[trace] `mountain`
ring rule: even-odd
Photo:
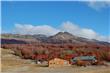
[[[47,38],[47,36],[42,34],[28,35],[30,34],[21,35],[23,34],[3,34],[2,33],[1,38],[12,39],[23,39],[27,40],[31,39],[32,41],[32,39],[37,40],[42,40]]]
[[[52,36],[47,37],[47,36],[42,34],[28,35],[14,34],[2,34],[1,36],[3,40],[4,37],[6,42],[7,39],[13,39],[18,40],[25,41],[29,43],[39,43],[37,42],[43,43],[58,44],[75,44],[80,45],[78,44],[83,45],[102,45],[106,46],[110,45],[110,43],[102,41],[100,41],[93,39],[89,39],[81,37],[76,36],[71,34],[67,32],[60,32]]]
[[[26,35],[16,34],[11,34],[7,33],[9,34],[1,34],[1,38],[14,39],[14,38],[17,39],[32,39],[34,38],[30,35]]]
[[[32,35],[32,37],[38,40],[45,40],[49,38],[45,35],[41,34],[35,34],[37,35]]]
[[[55,35],[49,37],[46,42],[53,43],[66,43],[70,44],[68,43],[79,44],[86,44],[88,42],[93,42],[88,39],[80,37],[78,37],[67,32],[60,32]]]
[[[69,40],[74,38],[78,38],[76,37],[71,34],[67,32],[60,32],[55,35],[54,36],[50,36],[50,39],[53,39],[58,40],[56,39],[61,40]]]
[[[64,43],[69,43],[67,44],[72,43],[81,43],[78,41],[76,41],[77,37],[67,32],[60,32],[55,35],[48,37],[48,40],[47,38],[46,42],[51,43],[57,44]]]
[[[1,44],[28,44],[28,42],[22,40],[10,39],[1,39]]]
[[[76,36],[71,34],[72,33],[64,32],[60,32],[52,36],[48,37],[49,38],[45,40],[47,41],[42,41],[44,42],[56,44],[75,44],[80,45],[78,44],[83,45],[105,45],[103,46],[107,45],[106,46],[110,45],[110,43],[102,41],[95,40],[93,39],[89,39],[81,37]]]
[[[3,44],[7,43],[8,44],[26,44],[33,43],[37,43],[42,42],[36,38],[40,38],[39,37],[35,38],[36,37],[32,35],[28,35],[14,34],[1,34],[1,43]]]

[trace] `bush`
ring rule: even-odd
[[[13,49],[15,55],[22,57],[22,55],[21,50],[15,49]]]

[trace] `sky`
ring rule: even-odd
[[[66,31],[78,36],[85,37],[91,39],[96,39],[104,41],[108,41],[110,38],[110,2],[104,1],[82,1],[84,2],[78,1],[2,1],[1,4],[2,22],[2,33],[10,33],[29,34],[38,34],[53,35],[61,31]]]

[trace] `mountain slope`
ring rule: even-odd
[[[2,39],[5,38],[5,41],[7,39],[14,39],[22,41],[25,41],[29,43],[29,42],[32,43],[32,42],[35,43],[39,43],[37,42],[43,43],[58,44],[70,44],[85,45],[102,45],[106,46],[110,45],[110,43],[102,41],[99,41],[97,40],[84,38],[73,35],[67,32],[60,32],[52,36],[50,36],[48,37],[42,34],[31,35],[27,35],[13,34],[3,34],[1,35]],[[10,42],[8,41],[10,40],[8,40],[4,42],[7,42],[5,43]],[[10,41],[11,42],[12,42],[14,41]]]
[[[50,39],[54,39],[63,40],[69,40],[74,38],[74,39],[78,37],[76,37],[71,34],[67,32],[60,32],[55,35],[53,36],[50,36]]]

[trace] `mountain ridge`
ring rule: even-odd
[[[66,32],[58,32],[57,34],[50,36],[46,37],[48,36],[42,34],[28,35],[14,34],[1,34],[1,38],[4,39],[2,38],[11,39],[15,39],[19,40],[17,39],[21,40],[25,40],[23,41],[27,40],[30,40],[32,43],[33,39],[34,41],[38,41],[42,43],[46,43],[59,44],[63,44],[67,43],[68,45],[68,43],[75,44],[90,44],[105,45],[110,45],[110,43],[109,42],[101,41],[90,39],[85,38],[76,36],[71,34],[72,33]],[[26,41],[28,42],[30,41]]]

